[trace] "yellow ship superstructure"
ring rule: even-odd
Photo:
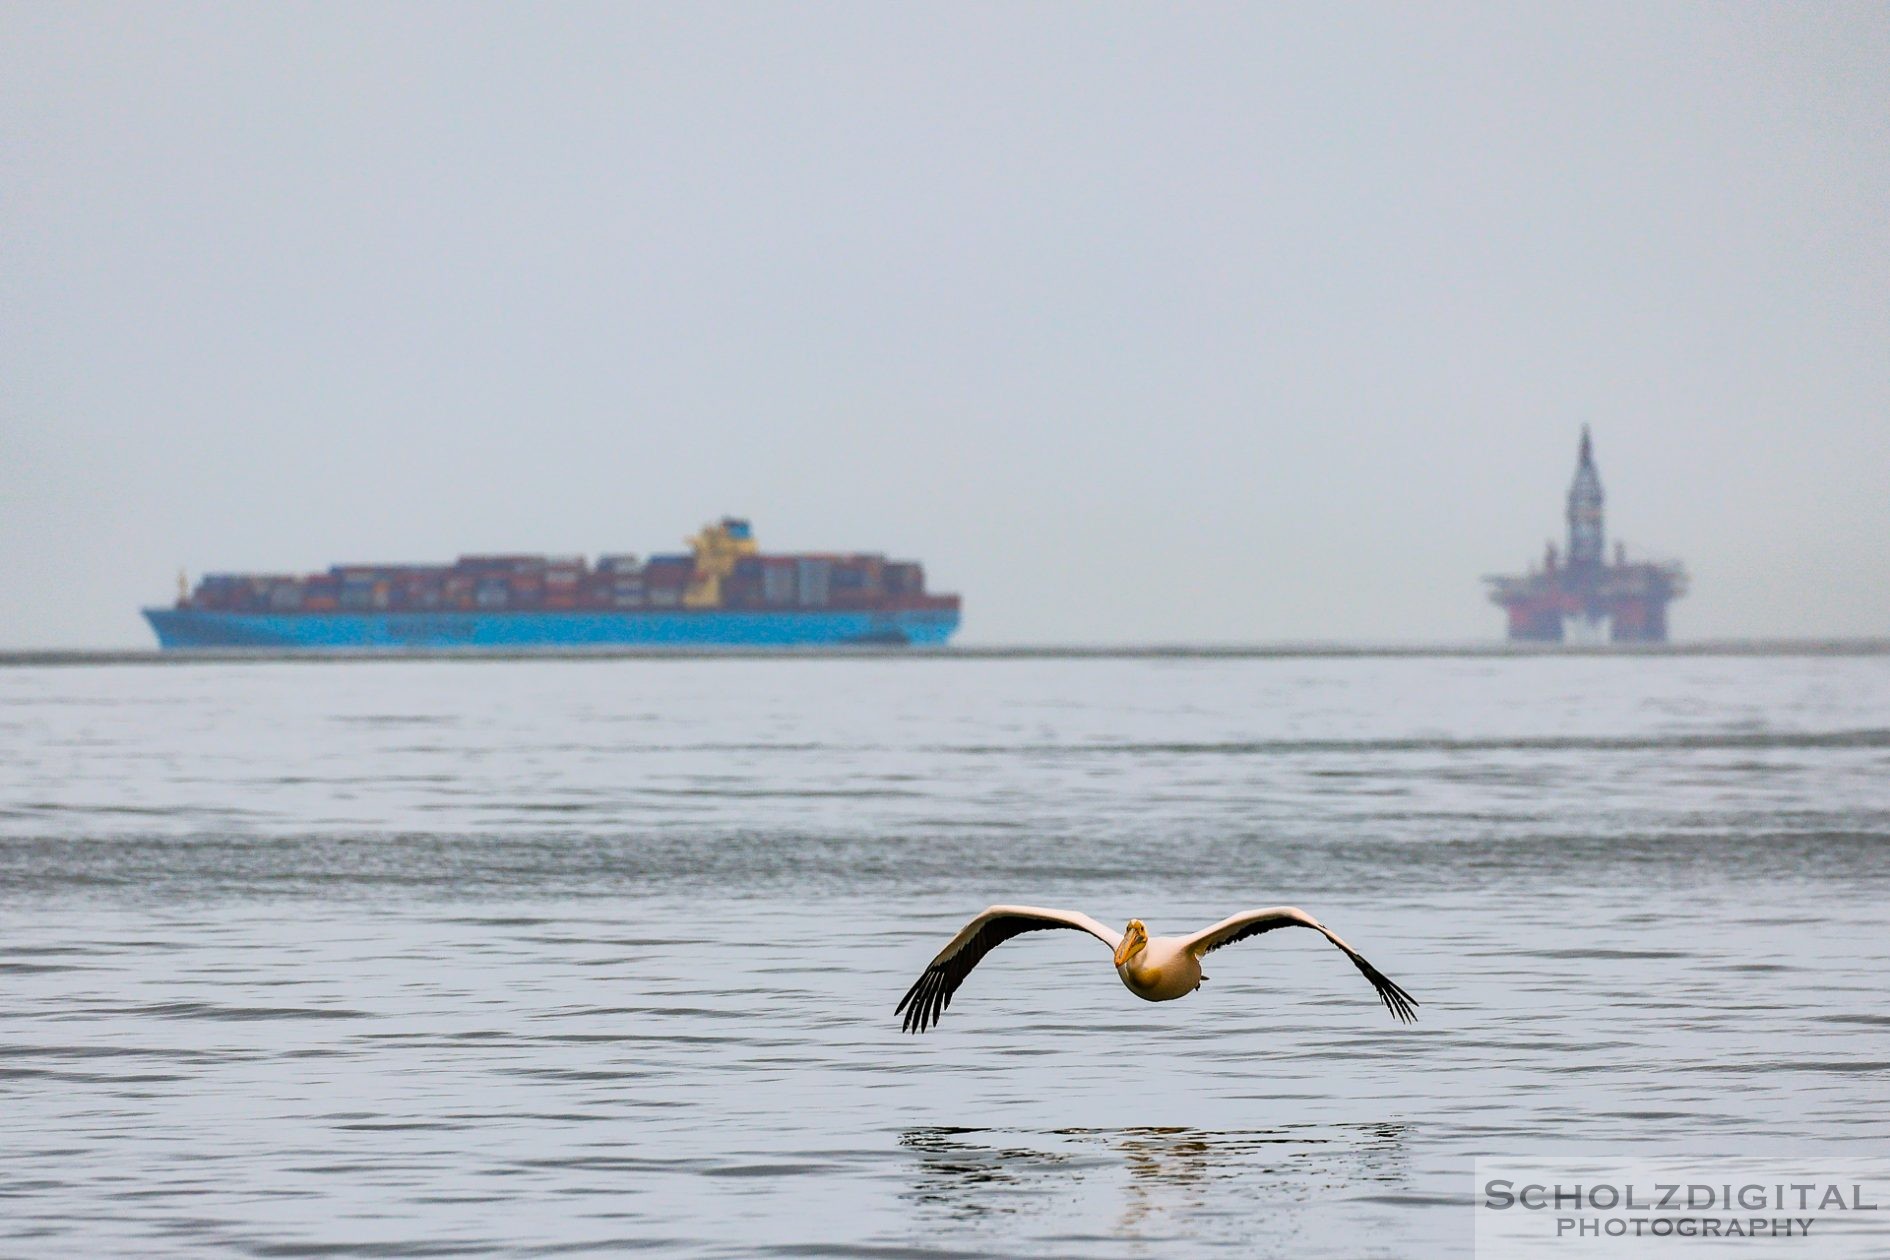
[[[684,594],[683,605],[688,608],[711,609],[724,607],[722,583],[734,573],[738,559],[758,555],[758,544],[747,521],[725,519],[718,523],[704,526],[700,532],[686,540],[694,556],[694,574]]]

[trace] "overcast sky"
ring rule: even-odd
[[[1695,590],[1672,611],[1675,637],[1890,634],[1890,5],[1488,5],[229,5],[5,3],[0,29],[0,645],[148,644],[136,607],[171,598],[177,570],[308,570],[345,560],[444,560],[466,550],[669,551],[705,519],[748,513],[766,549],[884,550],[925,560],[934,586],[965,595],[964,641],[1495,640],[1503,627],[1479,577],[1524,566],[1558,535],[1581,423],[1593,425],[1612,540],[1689,564]]]

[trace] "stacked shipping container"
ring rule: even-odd
[[[695,554],[656,554],[641,562],[631,554],[605,554],[592,566],[582,556],[468,555],[447,566],[344,564],[316,574],[209,574],[175,604],[178,610],[237,613],[306,614],[337,612],[547,612],[589,610],[684,609],[688,593],[700,578]],[[720,584],[718,610],[863,610],[919,609],[957,612],[958,596],[926,594],[922,566],[912,561],[888,561],[882,554],[744,555]],[[748,539],[747,523],[730,519],[720,529],[739,528],[742,540]]]

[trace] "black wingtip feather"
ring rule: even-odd
[[[923,1033],[938,1022],[939,1015],[951,997],[945,968],[935,966],[927,969],[906,993],[894,1010],[896,1015],[903,1014],[902,1031],[914,1034]]]
[[[1416,1007],[1420,1004],[1410,994],[1362,958],[1353,958],[1359,969],[1373,985],[1381,1001],[1392,1015],[1402,1023],[1416,1023]]]

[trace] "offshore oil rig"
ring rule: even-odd
[[[1521,576],[1486,576],[1491,600],[1507,611],[1509,640],[1523,642],[1597,642],[1603,638],[1624,644],[1667,641],[1667,604],[1686,592],[1687,576],[1682,565],[1674,562],[1628,562],[1623,544],[1616,542],[1613,563],[1606,561],[1603,521],[1603,495],[1587,426],[1583,426],[1576,475],[1569,491],[1567,507],[1568,538],[1566,559],[1559,558],[1554,542],[1548,543],[1542,567]]]

